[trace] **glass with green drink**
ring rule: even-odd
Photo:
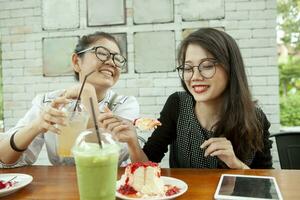
[[[115,198],[117,175],[119,152],[120,149],[118,144],[114,141],[109,133],[105,133],[102,129],[99,129],[101,140],[101,145],[99,145],[99,141],[95,129],[89,129],[89,130],[82,132],[77,139],[75,146],[73,148],[73,153],[75,160],[77,176],[77,180],[79,189],[80,199],[83,200],[114,200]]]

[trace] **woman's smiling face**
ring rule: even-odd
[[[188,80],[184,81],[188,90],[194,97],[195,101],[206,102],[215,100],[222,97],[222,95],[228,83],[228,76],[224,68],[220,64],[216,64],[216,71],[214,75],[209,79],[204,78],[199,71],[197,67],[193,68],[194,72],[192,77]],[[198,66],[203,59],[210,58],[214,58],[207,51],[197,44],[189,44],[186,51],[185,64],[188,64],[192,66]]]
[[[121,69],[115,66],[111,56],[107,61],[103,62],[96,57],[95,52],[96,51],[87,51],[89,52],[85,52],[83,57],[79,58],[80,71],[79,72],[80,80],[83,80],[85,75],[89,73],[94,70],[95,70],[95,72],[89,76],[87,80],[90,84],[94,85],[95,88],[109,88],[113,86],[118,80],[121,72]],[[104,47],[110,51],[110,53],[116,53],[120,54],[120,50],[118,46],[113,41],[103,38],[101,38],[89,46],[91,47],[95,47],[100,46]]]

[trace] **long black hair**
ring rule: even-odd
[[[230,140],[237,156],[241,159],[245,159],[252,153],[263,148],[263,131],[262,124],[260,123],[255,104],[252,100],[245,71],[245,66],[238,46],[235,40],[229,35],[223,31],[211,28],[201,28],[187,36],[181,43],[178,54],[178,61],[179,65],[185,63],[186,51],[189,44],[195,44],[200,46],[212,55],[224,68],[228,75],[228,84],[223,94],[224,96],[224,101],[219,120],[214,126],[214,133],[216,137],[223,136]],[[190,93],[187,88],[184,81],[180,81],[186,92]]]

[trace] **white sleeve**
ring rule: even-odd
[[[26,151],[23,152],[19,159],[15,163],[11,164],[5,164],[1,162],[0,163],[0,168],[8,168],[24,166],[33,164],[36,160],[41,150],[44,143],[44,139],[43,134],[40,134],[34,139],[28,147]],[[19,120],[16,126],[8,130],[7,132],[3,133],[0,139],[1,140],[5,138],[10,138],[12,134],[13,134],[30,123],[40,115],[42,103],[41,96],[36,96],[32,102],[32,106],[30,110],[28,111],[27,112],[23,118]]]
[[[125,101],[115,107],[114,111],[113,109],[114,114],[118,115],[119,116],[132,121],[138,118],[140,110],[139,111],[139,106],[138,102],[135,97],[131,96],[128,96]],[[121,166],[125,166],[127,163],[129,156],[128,147],[126,143],[120,143],[121,148],[120,152],[119,161],[119,165]]]
[[[114,114],[118,115],[119,116],[132,121],[138,118],[140,113],[139,104],[135,97],[131,96],[128,96],[126,100],[121,104],[116,106],[115,111],[114,109]]]

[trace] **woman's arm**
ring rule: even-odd
[[[2,163],[7,164],[12,164],[16,162],[36,137],[41,133],[43,133],[49,130],[53,132],[59,133],[61,131],[53,125],[57,124],[64,125],[65,121],[64,120],[65,114],[61,111],[57,109],[59,105],[69,102],[64,98],[58,98],[53,101],[49,107],[46,107],[39,115],[40,109],[36,106],[31,108],[25,116],[26,119],[22,119],[26,125],[19,129],[15,129],[17,130],[11,134],[7,134],[7,137],[6,137],[0,141],[0,159]]]

